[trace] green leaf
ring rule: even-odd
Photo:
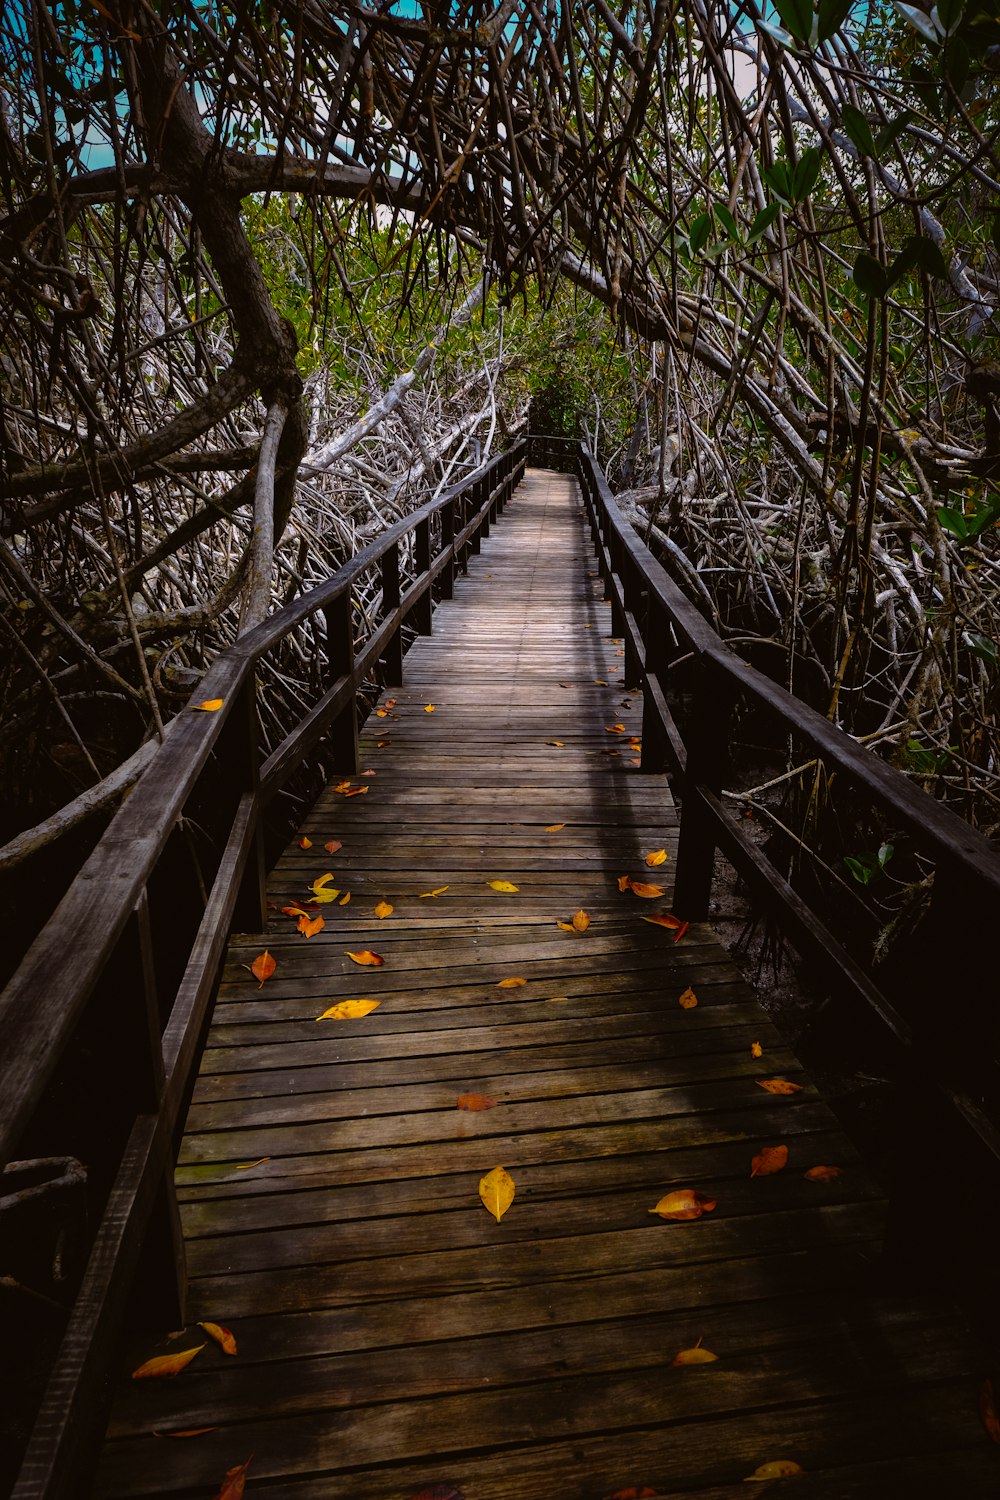
[[[927,236],[910,236],[890,266],[887,275],[887,282],[890,287],[894,285],[910,270],[918,267],[929,274],[947,280],[949,273],[948,263],[938,245]]]
[[[944,66],[948,79],[957,94],[961,94],[969,78],[971,66],[971,56],[968,46],[958,37],[952,37],[947,42],[944,59]]]
[[[884,297],[888,289],[885,269],[878,260],[866,252],[860,252],[856,260],[853,271],[853,278],[855,283],[865,296],[879,298]]]
[[[696,254],[704,248],[712,232],[712,219],[710,213],[702,213],[692,223],[689,236],[689,241],[692,255]]]
[[[785,206],[791,206],[793,200],[791,174],[788,164],[783,161],[778,161],[771,166],[763,169],[762,177],[774,197]]]
[[[853,0],[820,0],[818,11],[817,39],[820,44],[831,39],[844,23],[851,12]]]
[[[811,194],[819,177],[822,165],[823,153],[821,147],[811,147],[803,151],[795,167],[792,179],[792,194],[795,202],[800,202]]]
[[[869,855],[858,858],[845,856],[843,861],[853,876],[860,884],[867,886],[874,877],[877,867],[874,863],[868,863],[873,860],[873,856]]]
[[[774,0],[774,7],[781,21],[794,38],[803,43],[809,42],[813,23],[813,9],[811,0]]]
[[[894,7],[897,12],[917,34],[930,44],[937,45],[940,39],[939,34],[929,16],[923,11],[912,5],[901,3],[901,0],[893,0]]]
[[[993,665],[1000,663],[1000,654],[995,643],[988,637],[977,632],[968,631],[963,637],[972,655]]]
[[[716,217],[726,232],[729,239],[738,242],[740,238],[739,228],[733,215],[727,205],[720,203],[716,203],[713,210]]]
[[[937,7],[938,19],[946,34],[952,33],[956,28],[962,16],[965,6],[965,0],[938,0]]]
[[[870,124],[867,118],[860,110],[849,104],[844,104],[841,111],[843,128],[861,156],[876,156],[876,148]]]
[[[961,540],[967,539],[969,534],[967,523],[963,512],[953,507],[944,506],[937,509],[937,518],[943,530]]]
[[[761,19],[755,22],[756,28],[770,36],[782,46],[793,47],[795,40],[793,36],[785,30],[771,23]]]
[[[878,864],[884,869],[886,865],[892,857],[894,852],[894,845],[887,842],[880,845],[878,852]]]
[[[754,219],[747,237],[747,245],[752,244],[761,237],[775,220],[780,212],[780,207],[778,203],[770,203],[758,212]]]
[[[905,130],[913,117],[910,110],[904,109],[895,120],[887,124],[880,130],[875,138],[875,156],[881,156],[891,147]]]

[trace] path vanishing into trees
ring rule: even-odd
[[[955,1313],[940,1301],[894,1295],[879,1256],[885,1207],[878,1187],[706,924],[675,930],[642,919],[670,909],[677,824],[666,779],[638,767],[642,694],[624,686],[624,653],[595,567],[576,480],[531,468],[495,530],[405,660],[405,687],[387,689],[363,731],[360,774],[329,786],[270,875],[267,933],[233,936],[181,1150],[178,1182],[191,1283],[186,1337],[134,1339],[120,1359],[121,1383],[96,1490],[103,1500],[215,1494],[226,1472],[249,1461],[247,1494],[308,1500],[405,1500],[423,1492],[482,1500],[595,1500],[616,1492],[735,1499],[761,1465],[797,1463],[796,1496],[994,1495],[998,1460],[977,1415],[977,1381]],[[665,1221],[649,1212],[666,1194],[688,1188],[718,1204],[696,1221]],[[146,1358],[206,1343],[189,1367],[172,1380],[127,1378]],[[499,1221],[479,1202],[479,1179],[500,1165],[514,1178],[515,1198]],[[203,1319],[232,1329],[239,1353],[226,1356],[195,1324]],[[378,1004],[361,1017],[316,1019],[333,1006],[363,997]],[[309,938],[283,908],[302,905],[326,924]],[[760,1152],[785,1146],[784,1169],[752,1173]],[[248,971],[266,945],[276,966],[263,983]],[[686,1368],[674,1356],[697,1346],[718,1358]],[[623,875],[663,896],[619,888]],[[350,954],[379,954],[381,965],[358,966]],[[466,1095],[485,1096],[489,1107],[460,1108]],[[311,908],[317,886],[339,895]]]

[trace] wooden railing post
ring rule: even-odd
[[[450,548],[452,554],[447,560],[440,576],[440,598],[451,600],[454,595],[454,586],[455,566],[454,547],[456,511],[457,501],[453,496],[443,508],[441,514],[441,545],[443,554],[448,554]]]
[[[429,571],[431,564],[431,546],[430,519],[426,518],[415,525],[415,555],[416,571],[418,579],[425,577]],[[417,602],[413,611],[413,624],[420,635],[430,635],[432,631],[433,598],[430,587]]]
[[[251,667],[219,741],[220,761],[229,781],[227,792],[234,795],[234,805],[240,794],[249,791],[259,798],[259,761],[255,671]],[[263,932],[267,923],[266,865],[261,818],[258,809],[253,846],[247,861],[234,907],[233,929],[245,932]]]
[[[329,677],[332,683],[342,676],[349,676],[354,670],[354,626],[352,601],[350,591],[346,590],[325,609]],[[326,735],[333,754],[333,769],[344,774],[357,775],[359,768],[359,756],[356,691],[352,691],[349,701],[332,720]]]
[[[383,555],[381,562],[383,619],[388,619],[400,604],[400,572],[398,543],[394,542]],[[388,642],[382,659],[386,686],[402,685],[402,646],[401,631],[398,624]]]
[[[647,679],[652,677],[665,695],[666,676],[671,654],[671,625],[659,602],[647,597],[644,627],[645,655],[644,673]],[[668,769],[667,740],[663,723],[652,694],[648,689],[644,692],[642,729],[641,770],[646,773],[661,774]]]
[[[483,501],[484,489],[492,480],[488,477],[476,481],[470,488],[469,494],[471,511],[473,515],[477,514]],[[470,539],[469,550],[472,554],[478,555],[480,551],[480,542],[481,532],[478,528]]]
[[[673,906],[676,915],[686,920],[703,921],[707,919],[714,867],[716,841],[714,820],[700,793],[700,787],[719,795],[727,766],[732,699],[730,688],[701,663],[697,667],[694,704],[687,742],[687,767],[684,780]]]

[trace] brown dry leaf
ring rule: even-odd
[[[479,1195],[484,1205],[499,1223],[503,1215],[512,1204],[515,1194],[515,1182],[503,1167],[498,1166],[493,1169],[479,1181]]]
[[[241,1500],[245,1493],[247,1472],[252,1461],[253,1455],[242,1464],[232,1467],[227,1471],[221,1487],[213,1500]]]
[[[782,1144],[772,1147],[765,1147],[752,1157],[751,1177],[759,1176],[772,1175],[784,1169],[787,1164],[789,1154],[787,1145]]]
[[[757,1040],[751,1043],[750,1053],[752,1058],[760,1058],[763,1054],[763,1050],[761,1045]]]
[[[224,1354],[232,1356],[236,1355],[238,1351],[236,1339],[230,1330],[223,1326],[213,1322],[205,1321],[200,1321],[199,1325],[218,1345]]]
[[[199,711],[214,712],[219,710],[223,705],[224,699],[218,698],[204,701],[193,707]]]
[[[382,956],[370,950],[365,949],[357,952],[347,951],[346,955],[355,963],[362,966],[383,966],[384,960]]]
[[[1000,1419],[997,1412],[994,1386],[992,1380],[988,1378],[981,1383],[979,1398],[979,1412],[985,1430],[994,1443],[1000,1444]]]
[[[307,850],[313,846],[312,841],[303,834],[298,841],[299,847],[304,850]]]
[[[458,1096],[456,1106],[460,1110],[479,1112],[497,1107],[499,1101],[489,1096],[479,1093],[471,1093]]]
[[[193,1347],[167,1355],[157,1356],[145,1362],[132,1372],[132,1379],[161,1378],[175,1376],[187,1366],[206,1345],[203,1343]]]
[[[339,1002],[331,1007],[316,1018],[317,1021],[361,1018],[369,1014],[380,1005],[382,1001],[367,999],[351,999]]]
[[[331,854],[333,854],[340,850],[343,846],[341,841],[332,839],[327,842],[323,846],[325,851]]]
[[[526,979],[522,977],[509,977],[498,982],[498,987],[503,988],[513,988],[522,986],[526,984]]]
[[[426,704],[424,709],[425,713],[433,713],[436,709],[436,705],[430,703]]]
[[[695,1346],[683,1350],[677,1353],[670,1362],[672,1367],[680,1367],[717,1362],[719,1356],[701,1346],[700,1338]]]
[[[806,1472],[796,1462],[789,1460],[776,1460],[762,1464],[751,1474],[745,1477],[744,1482],[753,1482],[795,1476]]]
[[[323,916],[318,914],[311,918],[306,915],[299,916],[296,929],[307,938],[311,938],[319,933],[325,925]]]
[[[645,855],[644,860],[645,864],[650,867],[655,867],[664,864],[668,857],[666,850],[661,848],[657,850],[652,851]]]
[[[381,920],[391,915],[394,909],[393,905],[383,900],[377,903],[374,908],[374,914]]]
[[[591,919],[588,913],[584,910],[580,908],[573,916],[571,920],[571,924],[574,930],[579,933],[585,933],[591,924]]]
[[[820,1164],[808,1169],[803,1175],[808,1180],[818,1182],[829,1182],[843,1175],[843,1170],[840,1166]]]
[[[443,886],[427,892],[421,893],[418,899],[424,899],[436,897],[450,889],[448,885]]]
[[[490,888],[498,892],[507,893],[517,893],[519,889],[516,885],[506,880],[493,880],[486,883]]]
[[[605,727],[607,732],[617,734],[622,734],[626,732],[624,723],[616,723]]]
[[[631,888],[631,881],[629,875],[623,875],[618,877],[618,888],[621,893]]]
[[[551,833],[559,831],[566,827],[566,823],[557,823],[546,826],[544,830],[547,833]]]
[[[264,982],[274,974],[276,967],[276,961],[266,949],[257,956],[249,967],[250,971],[259,982],[259,987],[263,986]]]
[[[782,1078],[770,1078],[772,1079],[756,1080],[757,1084],[771,1094],[781,1096],[788,1096],[801,1091],[803,1086]]]
[[[679,996],[679,1004],[681,1008],[688,1009],[694,1008],[699,1004],[695,992],[691,987],[687,987],[683,993]]]
[[[656,1214],[667,1220],[680,1221],[697,1219],[715,1210],[717,1202],[701,1192],[691,1189],[679,1189],[666,1194],[650,1212]]]
[[[645,899],[654,899],[662,897],[665,893],[665,888],[659,885],[629,880],[629,887],[636,896]]]

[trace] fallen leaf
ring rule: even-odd
[[[758,1176],[772,1175],[784,1169],[787,1164],[789,1154],[787,1145],[782,1144],[772,1147],[765,1147],[752,1158],[751,1177]]]
[[[522,977],[508,977],[498,982],[498,987],[503,988],[513,988],[522,986],[526,984],[526,979]]]
[[[548,826],[544,830],[545,832],[550,833],[562,830],[567,825],[564,823],[556,823]]]
[[[158,1438],[181,1439],[196,1437],[218,1430],[218,1427],[205,1427],[196,1429],[164,1430],[152,1429],[152,1435]]]
[[[802,1091],[803,1086],[782,1078],[773,1078],[762,1080],[756,1080],[757,1085],[774,1095],[787,1096]]]
[[[626,732],[624,723],[616,723],[612,725],[605,726],[606,732],[618,734],[622,734]]]
[[[325,843],[323,847],[326,852],[333,854],[340,850],[343,846],[341,841],[332,839]]]
[[[655,899],[661,897],[665,894],[665,888],[654,884],[629,880],[629,889],[637,896],[644,899]]]
[[[335,793],[343,794],[349,788],[351,783],[349,779],[344,779],[339,782],[336,785],[333,789]]]
[[[750,1053],[752,1058],[760,1058],[763,1054],[763,1050],[761,1045],[757,1040],[751,1043]]]
[[[798,1464],[790,1460],[776,1460],[762,1464],[751,1474],[745,1477],[744,1482],[764,1481],[777,1478],[790,1477],[806,1472]]]
[[[350,891],[346,891],[341,897],[338,903],[339,905],[344,906],[350,903],[351,897]]]
[[[603,752],[606,756],[613,757],[619,757],[621,752],[617,749],[608,749]]]
[[[691,987],[687,987],[679,997],[679,1004],[681,1008],[688,1009],[694,1008],[699,1004],[695,992]]]
[[[203,1342],[197,1346],[173,1353],[152,1358],[141,1365],[132,1372],[132,1379],[173,1377],[185,1368],[205,1346]]]
[[[678,1352],[670,1362],[672,1367],[678,1367],[709,1363],[718,1361],[718,1356],[710,1351],[702,1347],[700,1342],[694,1346]]]
[[[366,785],[353,788],[347,790],[342,794],[346,797],[351,797],[367,793],[370,788]]]
[[[682,925],[682,921],[671,913],[662,912],[655,914],[642,916],[642,920],[665,928],[669,930],[678,930]]]
[[[673,1191],[664,1196],[650,1212],[657,1214],[667,1220],[693,1220],[711,1212],[716,1208],[717,1202],[706,1195],[692,1189],[682,1189]]]
[[[427,713],[431,713],[435,712],[436,705],[430,703],[425,706],[424,711]]]
[[[219,698],[202,701],[200,704],[194,706],[196,710],[211,712],[218,711],[223,705],[224,699]]]
[[[366,769],[362,770],[360,774],[365,777],[372,777],[377,776],[378,772],[374,769]]]
[[[628,763],[641,768],[642,762],[640,758],[630,758]]]
[[[281,908],[281,912],[286,915],[309,919],[314,913],[298,905],[292,905]]]
[[[222,1486],[213,1500],[241,1500],[245,1493],[246,1477],[253,1455],[241,1465],[237,1465],[227,1470]]]
[[[558,740],[551,740],[544,742],[549,746],[561,748],[565,747],[565,742]]]
[[[503,1167],[498,1166],[493,1169],[479,1181],[479,1195],[484,1205],[499,1223],[503,1215],[512,1204],[515,1194],[515,1184],[512,1178]]]
[[[298,841],[300,849],[307,850],[313,846],[312,841],[303,834]]]
[[[818,1182],[828,1182],[834,1180],[843,1174],[843,1168],[832,1165],[816,1165],[806,1171],[803,1175],[808,1180]]]
[[[465,1500],[464,1494],[451,1483],[442,1483],[426,1487],[416,1494],[410,1497],[410,1500]]]
[[[271,1160],[269,1156],[247,1163],[237,1164],[234,1170],[247,1170],[265,1163]]]
[[[450,889],[448,885],[443,886],[427,892],[421,893],[418,899],[424,899],[436,897]]]
[[[326,904],[331,904],[336,900],[340,893],[338,889],[331,887],[325,887],[321,889],[314,891],[312,899],[313,903]]]
[[[659,866],[666,862],[668,856],[665,849],[657,849],[645,855],[644,860],[645,864],[650,867]]]
[[[391,915],[394,909],[393,905],[384,901],[381,901],[374,906],[374,914],[381,920]]]
[[[620,892],[624,892],[629,889],[631,885],[631,881],[628,875],[618,876],[618,888]]]
[[[516,885],[506,880],[495,880],[487,882],[491,889],[499,892],[508,893],[517,893],[519,889]]]
[[[571,997],[563,996],[557,996],[555,997],[549,997],[546,1003],[559,1003],[567,1000]]]
[[[385,707],[390,710],[395,708],[397,701],[394,696],[386,700]]]
[[[259,981],[259,987],[263,986],[264,982],[274,974],[276,967],[276,961],[266,949],[257,956],[249,967],[250,971]]]
[[[238,1352],[236,1339],[230,1330],[223,1326],[213,1322],[205,1321],[200,1321],[199,1325],[218,1345],[225,1355],[235,1356]]]
[[[595,678],[594,681],[596,685],[609,686],[607,680]]]
[[[330,1019],[350,1019],[361,1018],[367,1015],[380,1005],[382,1001],[369,999],[349,999],[335,1004],[315,1019],[319,1021]]]
[[[384,961],[383,957],[367,949],[356,952],[347,951],[346,955],[355,963],[362,966],[379,966],[383,965]]]
[[[689,928],[689,922],[683,921],[677,928],[673,940],[674,944],[678,943],[685,935]]]
[[[489,1096],[479,1093],[470,1093],[458,1096],[456,1107],[460,1110],[479,1112],[487,1110],[497,1106],[499,1101]]]
[[[314,879],[310,888],[315,892],[320,890],[329,884],[335,878],[332,872],[328,872]]]
[[[318,914],[313,919],[305,915],[300,916],[297,923],[297,930],[308,939],[318,934],[326,924],[323,916]]]
[[[591,924],[591,919],[588,913],[584,910],[580,908],[573,916],[571,920],[572,926],[578,933],[586,932]]]
[[[388,716],[388,709],[384,708],[377,708],[375,711],[377,717],[384,718]]]
[[[388,747],[392,742],[388,739],[381,739],[376,742],[376,748],[380,749]]]
[[[994,1443],[1000,1444],[1000,1417],[997,1412],[994,1387],[991,1379],[987,1378],[981,1384],[979,1398],[979,1412],[984,1427],[988,1435]]]

